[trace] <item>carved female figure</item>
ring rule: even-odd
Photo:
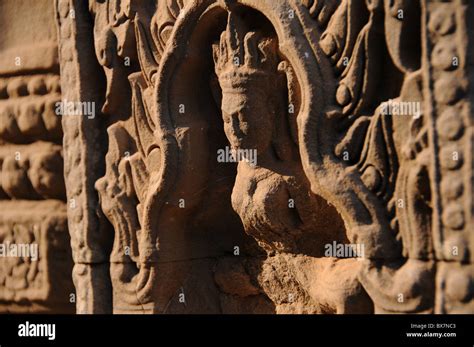
[[[270,276],[296,282],[310,297],[314,307],[307,312],[367,312],[370,308],[370,301],[356,279],[357,259],[340,260],[331,258],[323,258],[325,245],[334,242],[346,242],[345,227],[335,209],[318,196],[313,194],[302,168],[296,141],[292,136],[294,129],[286,112],[288,95],[284,73],[280,72],[286,64],[281,62],[278,54],[276,38],[265,36],[253,31],[246,32],[244,23],[230,11],[226,32],[222,33],[219,44],[213,46],[215,70],[222,92],[221,106],[225,134],[234,152],[255,151],[257,161],[241,160],[238,165],[236,179],[232,194],[232,206],[242,220],[246,233],[252,236],[268,254],[267,264],[280,257],[276,264],[289,260],[287,269],[264,265],[260,278]],[[273,288],[264,288],[265,292],[272,298]],[[292,312],[281,308],[276,309],[280,312]]]
[[[234,153],[254,151],[258,161],[243,160],[239,162],[236,180],[232,195],[232,206],[241,218],[247,233],[254,237],[263,249],[269,253],[278,252],[295,252],[304,248],[305,235],[317,232],[320,243],[316,248],[323,249],[323,243],[338,237],[337,228],[344,229],[341,224],[330,227],[321,222],[321,215],[325,215],[329,218],[335,214],[325,201],[311,193],[300,163],[297,147],[290,134],[290,125],[285,108],[287,90],[284,75],[278,71],[279,61],[276,38],[266,37],[254,31],[246,32],[241,19],[230,13],[227,30],[221,34],[220,43],[213,46],[216,72],[222,92],[221,107],[225,133]]]

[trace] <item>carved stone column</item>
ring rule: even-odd
[[[66,198],[63,174],[62,130],[60,117],[56,113],[56,104],[61,98],[54,6],[52,2],[4,1],[0,4],[0,242],[2,249],[0,260],[0,312],[40,312],[71,313],[75,311],[75,293],[71,278],[72,264],[67,223]]]

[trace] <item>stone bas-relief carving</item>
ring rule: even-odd
[[[27,72],[5,72],[4,100],[0,154],[3,164],[0,194],[7,205],[33,203],[31,210],[49,211],[41,230],[64,227],[66,213],[74,266],[72,276],[77,296],[76,311],[80,313],[474,313],[474,299],[472,166],[472,67],[473,7],[467,1],[315,0],[165,0],[149,1],[119,0],[54,0],[62,99],[91,106],[75,117],[55,117],[50,107],[59,94],[56,71],[48,65],[47,43],[41,63]],[[40,239],[35,222],[10,211],[2,217],[6,238]],[[39,292],[18,289],[27,266],[9,263],[10,276],[0,284],[18,291],[4,300],[37,296]],[[27,272],[33,288],[42,267]],[[22,151],[22,161],[11,156],[12,148]],[[59,169],[64,157],[64,177]],[[11,57],[10,50],[1,57]]]
[[[54,3],[45,1],[33,2],[27,1],[2,1],[0,8],[0,107],[0,312],[69,313],[75,312],[75,292],[71,277],[72,263],[67,224],[66,192],[64,183],[61,118],[55,112],[55,105],[61,98],[59,76],[58,45],[54,20]]]

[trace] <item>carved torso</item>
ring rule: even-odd
[[[278,208],[288,203],[289,196],[288,191],[288,181],[290,177],[282,176],[263,168],[252,169],[245,163],[240,163],[238,167],[238,172],[232,195],[232,205],[234,209],[240,216],[245,226],[252,226],[245,231],[258,239],[260,244],[267,249],[275,248],[281,250],[288,248],[285,234],[296,227],[294,219],[290,217],[288,211]]]
[[[313,231],[312,229],[317,228],[317,212],[320,208],[316,196],[310,193],[309,189],[298,176],[290,173],[280,174],[262,167],[253,167],[244,161],[238,164],[238,171],[232,195],[232,207],[239,214],[247,233],[257,239],[261,247],[269,252],[276,251],[284,251],[293,252],[297,250],[297,242],[303,234]]]

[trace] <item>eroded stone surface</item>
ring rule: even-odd
[[[67,216],[75,267],[72,274],[77,294],[77,313],[474,313],[473,292],[472,101],[474,10],[467,1],[251,0],[217,1],[53,0],[60,52],[57,60],[49,59],[48,45],[44,44],[44,59],[30,66],[48,66],[59,61],[61,82],[54,72],[0,78],[2,176],[0,194],[4,199],[68,200]],[[77,116],[62,116],[60,127],[51,107],[59,97],[84,106]],[[14,147],[25,153],[21,160],[15,160]],[[9,48],[0,59],[8,59],[13,53]],[[65,191],[61,179],[63,157]]]
[[[0,312],[37,312],[70,313],[75,312],[75,292],[71,278],[72,262],[69,235],[67,225],[66,194],[64,181],[61,118],[56,112],[55,104],[61,100],[61,91],[59,77],[58,43],[56,33],[54,3],[46,1],[33,2],[27,1],[3,1],[0,5],[0,104],[0,304]]]
[[[95,69],[83,52],[92,46],[106,79],[93,98],[104,99],[99,123],[109,141],[93,141],[79,136],[64,149],[73,156],[78,145],[90,152],[99,146],[104,154],[89,161],[103,164],[103,174],[93,183],[105,218],[99,223],[111,224],[114,237],[110,260],[113,312],[260,312],[277,313],[446,312],[472,309],[469,267],[448,278],[438,265],[447,267],[471,264],[472,230],[472,189],[469,147],[472,122],[467,94],[470,78],[467,17],[472,9],[462,2],[402,1],[251,1],[217,2],[169,1],[146,5],[133,1],[91,1],[87,9],[74,2],[57,0],[59,29],[69,34],[61,40],[61,47],[76,46],[77,61],[62,67],[63,84],[70,89],[89,83],[86,76],[69,77],[74,69],[85,66]],[[76,21],[83,24],[90,11],[95,23],[80,32],[66,13],[76,10]],[[104,247],[93,242],[84,247],[94,254],[107,254]],[[85,224],[73,238],[87,237],[93,230]],[[75,282],[109,281],[101,277],[89,278],[78,276]],[[91,130],[95,123],[81,120],[82,127]],[[464,284],[462,290],[454,290],[456,278]],[[95,191],[84,196],[95,205]],[[76,131],[65,125],[66,137]],[[84,308],[96,298],[85,297]],[[446,294],[457,304],[441,300]],[[78,39],[86,32],[89,42]]]

